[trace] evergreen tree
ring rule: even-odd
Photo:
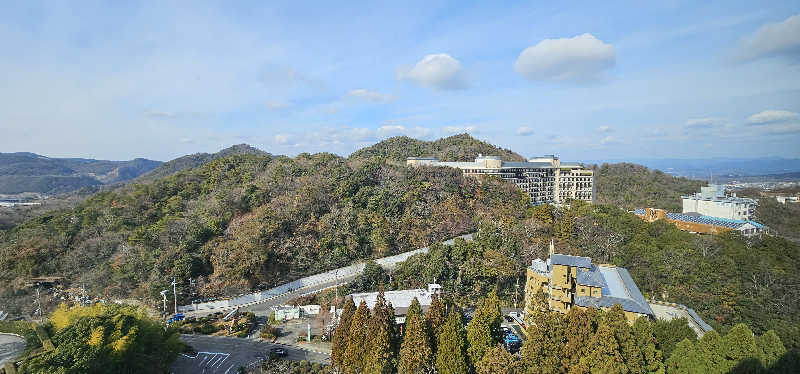
[[[686,374],[705,373],[706,365],[706,360],[693,342],[688,339],[684,339],[675,346],[673,353],[666,362],[667,373],[672,374]]]
[[[704,334],[702,338],[697,342],[697,347],[700,351],[702,356],[705,360],[705,372],[711,374],[720,374],[726,372],[728,366],[726,360],[722,343],[722,337],[714,329]]]
[[[498,345],[488,350],[480,361],[475,366],[475,370],[476,374],[515,374],[524,372],[522,362],[517,360],[508,352],[502,346]]]
[[[438,337],[441,331],[441,329],[447,321],[446,306],[440,296],[435,293],[432,297],[431,305],[426,315],[426,322],[428,329],[429,336],[434,354],[436,353],[438,344]]]
[[[636,344],[639,348],[644,362],[643,370],[642,371],[647,373],[664,374],[665,370],[661,353],[656,347],[655,343],[655,339],[653,335],[652,324],[645,318],[638,318],[634,323],[633,328]]]
[[[502,316],[496,291],[492,291],[481,303],[467,327],[467,336],[469,344],[468,351],[471,363],[474,365],[481,360],[486,351],[494,347],[501,342],[501,330]]]
[[[441,331],[438,337],[438,350],[436,356],[436,368],[438,374],[465,374],[469,373],[468,359],[466,349],[467,342],[461,312],[451,307],[446,323],[442,326]]]
[[[567,328],[565,315],[555,312],[538,312],[531,319],[532,322],[528,328],[528,338],[523,345],[521,353],[524,361],[528,364],[526,373],[552,373],[561,371],[561,354],[566,337]]]
[[[365,362],[365,373],[374,374],[390,374],[394,366],[393,358],[394,354],[392,347],[394,319],[394,310],[387,305],[382,288],[381,286],[378,295],[368,327],[368,338]]]
[[[413,374],[426,373],[430,372],[433,366],[433,354],[427,329],[426,323],[423,317],[420,305],[415,296],[406,314],[404,335],[399,355],[398,364],[398,374]]]
[[[727,372],[747,360],[753,359],[758,360],[759,356],[758,348],[756,347],[754,335],[748,326],[744,324],[736,324],[722,339],[722,346],[727,363]]]
[[[584,367],[593,373],[627,373],[628,371],[619,352],[620,348],[615,338],[612,328],[602,323],[595,334],[590,341],[587,350],[587,355],[581,360],[580,365]]]
[[[349,337],[349,332],[352,319],[356,309],[355,305],[352,298],[347,298],[341,315],[333,336],[331,352],[331,361],[334,368],[340,369],[342,368],[344,353],[346,351]]]
[[[569,327],[565,332],[565,342],[563,346],[562,353],[561,366],[567,368],[577,367],[581,358],[585,355],[586,347],[596,328],[595,323],[592,319],[595,315],[596,308],[590,308],[588,313],[580,308],[572,308],[567,314],[567,324]]]
[[[357,374],[364,373],[368,344],[368,325],[370,318],[370,311],[363,299],[355,312],[352,319],[347,342],[347,348],[344,354],[342,369],[347,374]]]
[[[774,330],[770,330],[757,338],[756,339],[756,344],[759,350],[762,363],[766,369],[774,366],[782,356],[786,353],[786,349]]]
[[[645,365],[640,348],[634,338],[633,331],[628,323],[623,310],[620,304],[616,304],[604,313],[603,323],[607,324],[613,332],[616,341],[619,346],[619,351],[626,366],[630,369],[632,373],[639,374],[645,374],[644,369]]]

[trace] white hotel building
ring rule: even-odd
[[[526,162],[510,162],[502,161],[499,157],[479,155],[474,162],[442,162],[435,158],[424,158],[412,157],[407,159],[407,166],[446,166],[461,169],[465,175],[471,176],[488,175],[495,175],[516,185],[530,196],[531,203],[535,205],[548,203],[555,204],[565,203],[569,200],[578,200],[593,202],[595,197],[593,171],[578,163],[562,163],[555,155],[548,155],[531,159]]]

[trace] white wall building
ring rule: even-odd
[[[724,186],[720,185],[710,185],[707,187],[701,187],[701,191],[692,195],[686,196],[682,196],[683,213],[696,213],[705,216],[737,220],[750,220],[754,219],[755,209],[758,205],[756,200],[747,198],[739,198],[734,195],[728,197],[725,193]]]
[[[493,175],[509,181],[516,185],[530,196],[531,203],[536,205],[547,203],[562,204],[571,199],[593,202],[595,196],[593,171],[578,163],[562,163],[554,154],[530,159],[526,162],[510,162],[502,161],[499,157],[479,155],[474,162],[442,162],[435,158],[422,158],[412,157],[407,159],[407,166],[445,166],[461,169],[467,176]]]
[[[399,325],[405,322],[405,315],[413,300],[416,296],[423,312],[428,310],[431,304],[433,295],[441,293],[441,286],[437,284],[429,284],[427,290],[423,289],[417,289],[390,291],[384,291],[384,297],[388,305],[390,302],[395,311],[396,321]],[[360,293],[349,295],[353,300],[354,303],[357,307],[363,300],[371,311],[377,303],[378,292],[369,292],[367,293]]]

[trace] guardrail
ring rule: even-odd
[[[245,307],[260,304],[303,289],[351,278],[363,273],[365,262],[341,268],[332,270],[295,280],[268,290],[253,293],[224,300],[194,304],[178,306],[178,312],[222,311],[239,307]],[[429,247],[425,247],[414,250],[374,260],[378,264],[386,268],[391,268],[417,254],[429,252]],[[472,240],[472,234],[467,234],[442,242],[446,245],[452,245],[458,237],[468,241]]]

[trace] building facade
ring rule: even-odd
[[[441,294],[441,286],[438,284],[429,284],[427,290],[423,289],[416,289],[389,291],[384,291],[384,298],[387,304],[391,304],[395,311],[396,324],[405,324],[405,316],[414,298],[417,298],[423,312],[426,312],[431,306],[433,296]],[[378,292],[369,292],[367,293],[358,293],[349,295],[357,307],[363,300],[369,309],[373,310],[377,302]]]
[[[535,205],[548,203],[555,204],[561,204],[571,200],[578,200],[593,202],[595,196],[593,171],[578,163],[562,163],[554,154],[531,159],[526,162],[510,162],[502,161],[499,157],[479,155],[474,162],[442,162],[435,158],[421,158],[413,157],[407,159],[407,166],[445,166],[460,169],[467,176],[493,175],[513,183],[530,196],[531,203]]]
[[[693,233],[714,235],[729,231],[736,231],[745,236],[753,236],[768,232],[768,228],[762,224],[755,221],[730,219],[700,215],[699,213],[670,213],[662,209],[647,208],[633,210],[633,213],[648,222],[653,222],[659,220],[664,220],[673,224],[681,230]]]
[[[682,196],[682,211],[684,214],[691,213],[696,213],[703,216],[714,217],[726,219],[749,221],[754,218],[755,209],[758,205],[756,200],[748,198],[740,198],[733,195],[728,197],[725,193],[724,186],[711,184],[707,187],[701,187],[701,191],[692,195]]]
[[[586,308],[593,307],[604,310],[620,304],[628,321],[632,323],[639,317],[654,318],[654,313],[625,268],[612,265],[601,265],[593,264],[590,258],[552,253],[548,260],[535,259],[527,270],[527,278],[525,290],[526,314],[532,313],[539,309],[546,309],[563,313],[567,313],[572,308]]]

